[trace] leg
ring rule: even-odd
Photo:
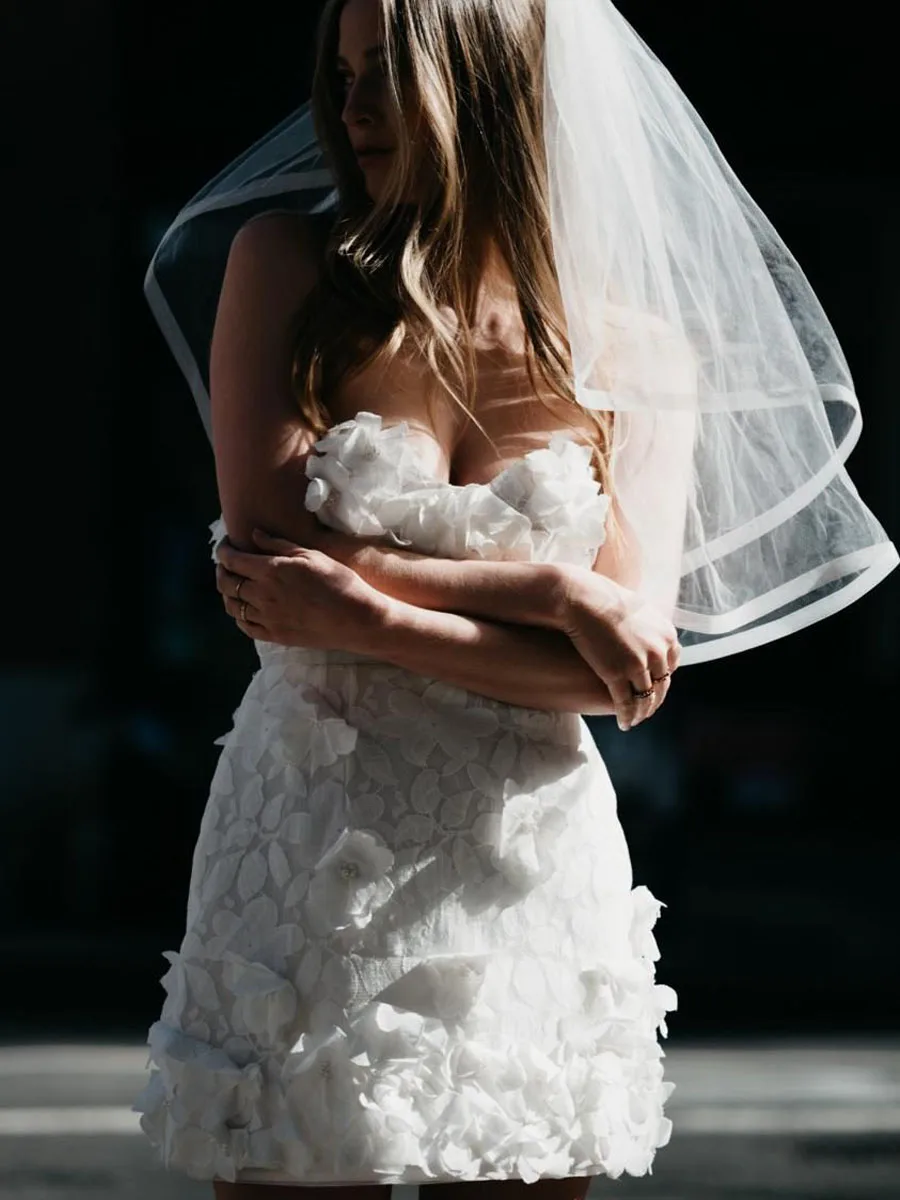
[[[518,1180],[489,1181],[470,1183],[445,1183],[424,1185],[419,1200],[585,1200],[593,1176],[539,1180],[530,1185]],[[306,1186],[293,1187],[258,1183],[237,1184],[216,1180],[213,1185],[215,1200],[390,1200],[390,1186],[370,1185],[341,1188],[337,1187],[321,1188]]]
[[[297,1187],[259,1183],[233,1183],[215,1180],[213,1184],[215,1200],[390,1200],[391,1186],[370,1185],[318,1188],[314,1186],[298,1185]]]
[[[528,1185],[519,1179],[468,1183],[430,1184],[422,1188],[419,1200],[584,1200],[594,1176],[580,1176],[560,1179],[542,1179]]]

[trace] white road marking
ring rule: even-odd
[[[148,1049],[144,1046],[53,1043],[0,1046],[0,1078],[12,1076],[56,1076],[70,1074],[95,1076],[133,1072],[140,1074],[144,1069],[148,1056]]]
[[[776,1134],[785,1135],[843,1134],[856,1135],[877,1132],[900,1133],[900,1110],[877,1105],[829,1106],[808,1106],[794,1105],[783,1107],[774,1104],[769,1107],[726,1105],[707,1106],[693,1105],[678,1109],[671,1101],[666,1110],[673,1122],[673,1138],[685,1134],[723,1135],[753,1135]]]
[[[100,1107],[55,1107],[9,1108],[0,1109],[0,1136],[12,1136],[17,1137],[33,1135],[100,1135],[141,1133],[139,1125],[140,1114],[123,1107],[104,1106]]]

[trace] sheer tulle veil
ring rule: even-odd
[[[626,530],[641,560],[641,590],[672,614],[683,644],[683,664],[722,657],[791,633],[836,612],[871,589],[898,563],[897,551],[849,478],[845,464],[861,430],[860,408],[845,357],[823,309],[790,251],[739,181],[673,77],[608,0],[546,0],[544,115],[553,243],[571,347],[576,397],[583,406],[614,412],[611,479]],[[228,249],[235,232],[255,215],[272,210],[322,212],[338,208],[339,199],[305,103],[229,165],[187,204],[164,235],[146,272],[146,298],[189,385],[209,433],[208,347]]]

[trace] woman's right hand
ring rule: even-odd
[[[663,613],[635,592],[600,574],[584,568],[568,567],[562,570],[557,627],[566,634],[610,692],[620,730],[629,729],[655,713],[663,702],[669,689],[671,673],[679,666],[680,650],[675,627]],[[650,692],[646,697],[635,696],[641,692]]]

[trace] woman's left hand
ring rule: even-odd
[[[256,529],[252,536],[261,551],[248,553],[237,549],[226,540],[217,550],[216,582],[228,615],[234,618],[239,629],[252,639],[299,647],[368,652],[388,604],[387,598],[362,580],[353,570],[318,550],[306,548]]]

